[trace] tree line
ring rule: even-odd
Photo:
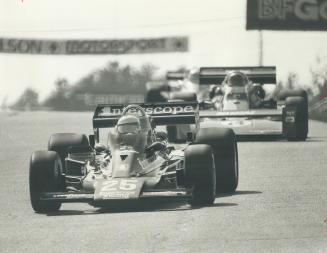
[[[134,68],[130,65],[120,66],[118,62],[110,62],[104,67],[94,71],[81,78],[77,83],[71,84],[64,78],[57,79],[54,84],[54,88],[43,102],[39,102],[39,95],[36,90],[28,87],[11,107],[9,108],[19,110],[35,110],[42,109],[64,111],[69,111],[90,110],[94,109],[91,105],[87,105],[83,99],[81,99],[81,95],[88,94],[141,94],[145,94],[146,90],[145,84],[154,78],[154,75],[157,68],[153,65],[149,64],[142,65],[139,69]]]
[[[120,66],[118,62],[108,62],[107,65],[86,75],[75,84],[71,84],[64,78],[60,78],[55,81],[53,90],[47,98],[42,102],[40,102],[38,93],[33,88],[27,88],[17,100],[10,108],[18,110],[34,110],[43,109],[65,111],[93,110],[94,106],[87,105],[80,95],[87,94],[140,94],[144,95],[146,92],[146,88],[145,84],[149,81],[153,80],[157,67],[153,65],[149,64],[144,65],[137,69],[129,65]],[[310,69],[312,80],[310,85],[303,85],[299,84],[297,73],[289,73],[286,80],[277,84],[276,93],[283,88],[293,89],[299,86],[308,92],[310,105],[313,105],[327,96],[327,57],[322,57],[317,57],[315,66]]]

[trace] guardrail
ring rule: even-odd
[[[327,122],[327,97],[323,99],[316,103],[312,106],[311,106],[309,110],[309,114],[310,118],[317,120],[318,120],[322,121]]]
[[[310,113],[322,113],[326,111],[327,111],[327,97],[323,99],[316,103],[312,106],[311,107],[309,110]]]

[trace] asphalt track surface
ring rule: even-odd
[[[139,208],[129,208],[113,210],[101,210],[85,204],[63,204],[61,211],[47,215],[35,214],[30,206],[28,184],[28,167],[30,154],[35,150],[45,149],[49,135],[55,132],[64,132],[91,133],[91,113],[56,113],[38,112],[36,113],[0,113],[0,158],[1,172],[0,195],[1,199],[0,216],[0,252],[311,252],[327,252],[327,217],[327,124],[310,120],[310,136],[306,142],[268,141],[259,140],[239,143],[240,179],[239,187],[234,195],[217,196],[215,203],[211,206],[193,209],[186,202],[172,203],[157,203]]]

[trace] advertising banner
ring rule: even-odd
[[[110,54],[114,55],[129,54],[161,53],[176,52],[188,52],[188,37],[161,37],[163,38],[129,39],[101,40],[49,40],[27,39],[4,38],[0,38],[0,53],[31,54],[65,55],[93,55]]]
[[[246,28],[249,30],[291,30],[301,30],[320,31],[327,30],[327,0],[247,0],[247,21]]]

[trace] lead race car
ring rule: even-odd
[[[62,203],[68,202],[84,202],[96,207],[113,206],[122,203],[140,203],[144,200],[166,198],[188,199],[192,205],[205,205],[213,203],[217,192],[234,192],[238,184],[238,161],[237,144],[233,130],[227,128],[198,130],[196,137],[190,132],[188,142],[178,147],[167,143],[167,136],[165,132],[156,131],[156,126],[175,124],[192,124],[198,127],[198,102],[176,102],[172,103],[142,104],[125,106],[121,105],[100,105],[96,108],[93,118],[93,124],[94,134],[87,138],[84,134],[64,133],[53,134],[49,139],[47,151],[37,151],[32,154],[30,162],[30,172],[29,176],[31,205],[35,212],[44,213],[60,210]],[[108,139],[104,145],[100,141],[104,136]]]
[[[200,111],[201,127],[232,127],[237,135],[242,136],[264,135],[285,137],[288,140],[293,141],[306,140],[308,132],[308,106],[307,93],[303,90],[282,90],[277,98],[266,92],[276,87],[276,67],[206,67],[199,70],[199,86],[210,85],[211,89],[206,89],[208,94],[207,98],[203,99],[200,104],[203,110]]]

